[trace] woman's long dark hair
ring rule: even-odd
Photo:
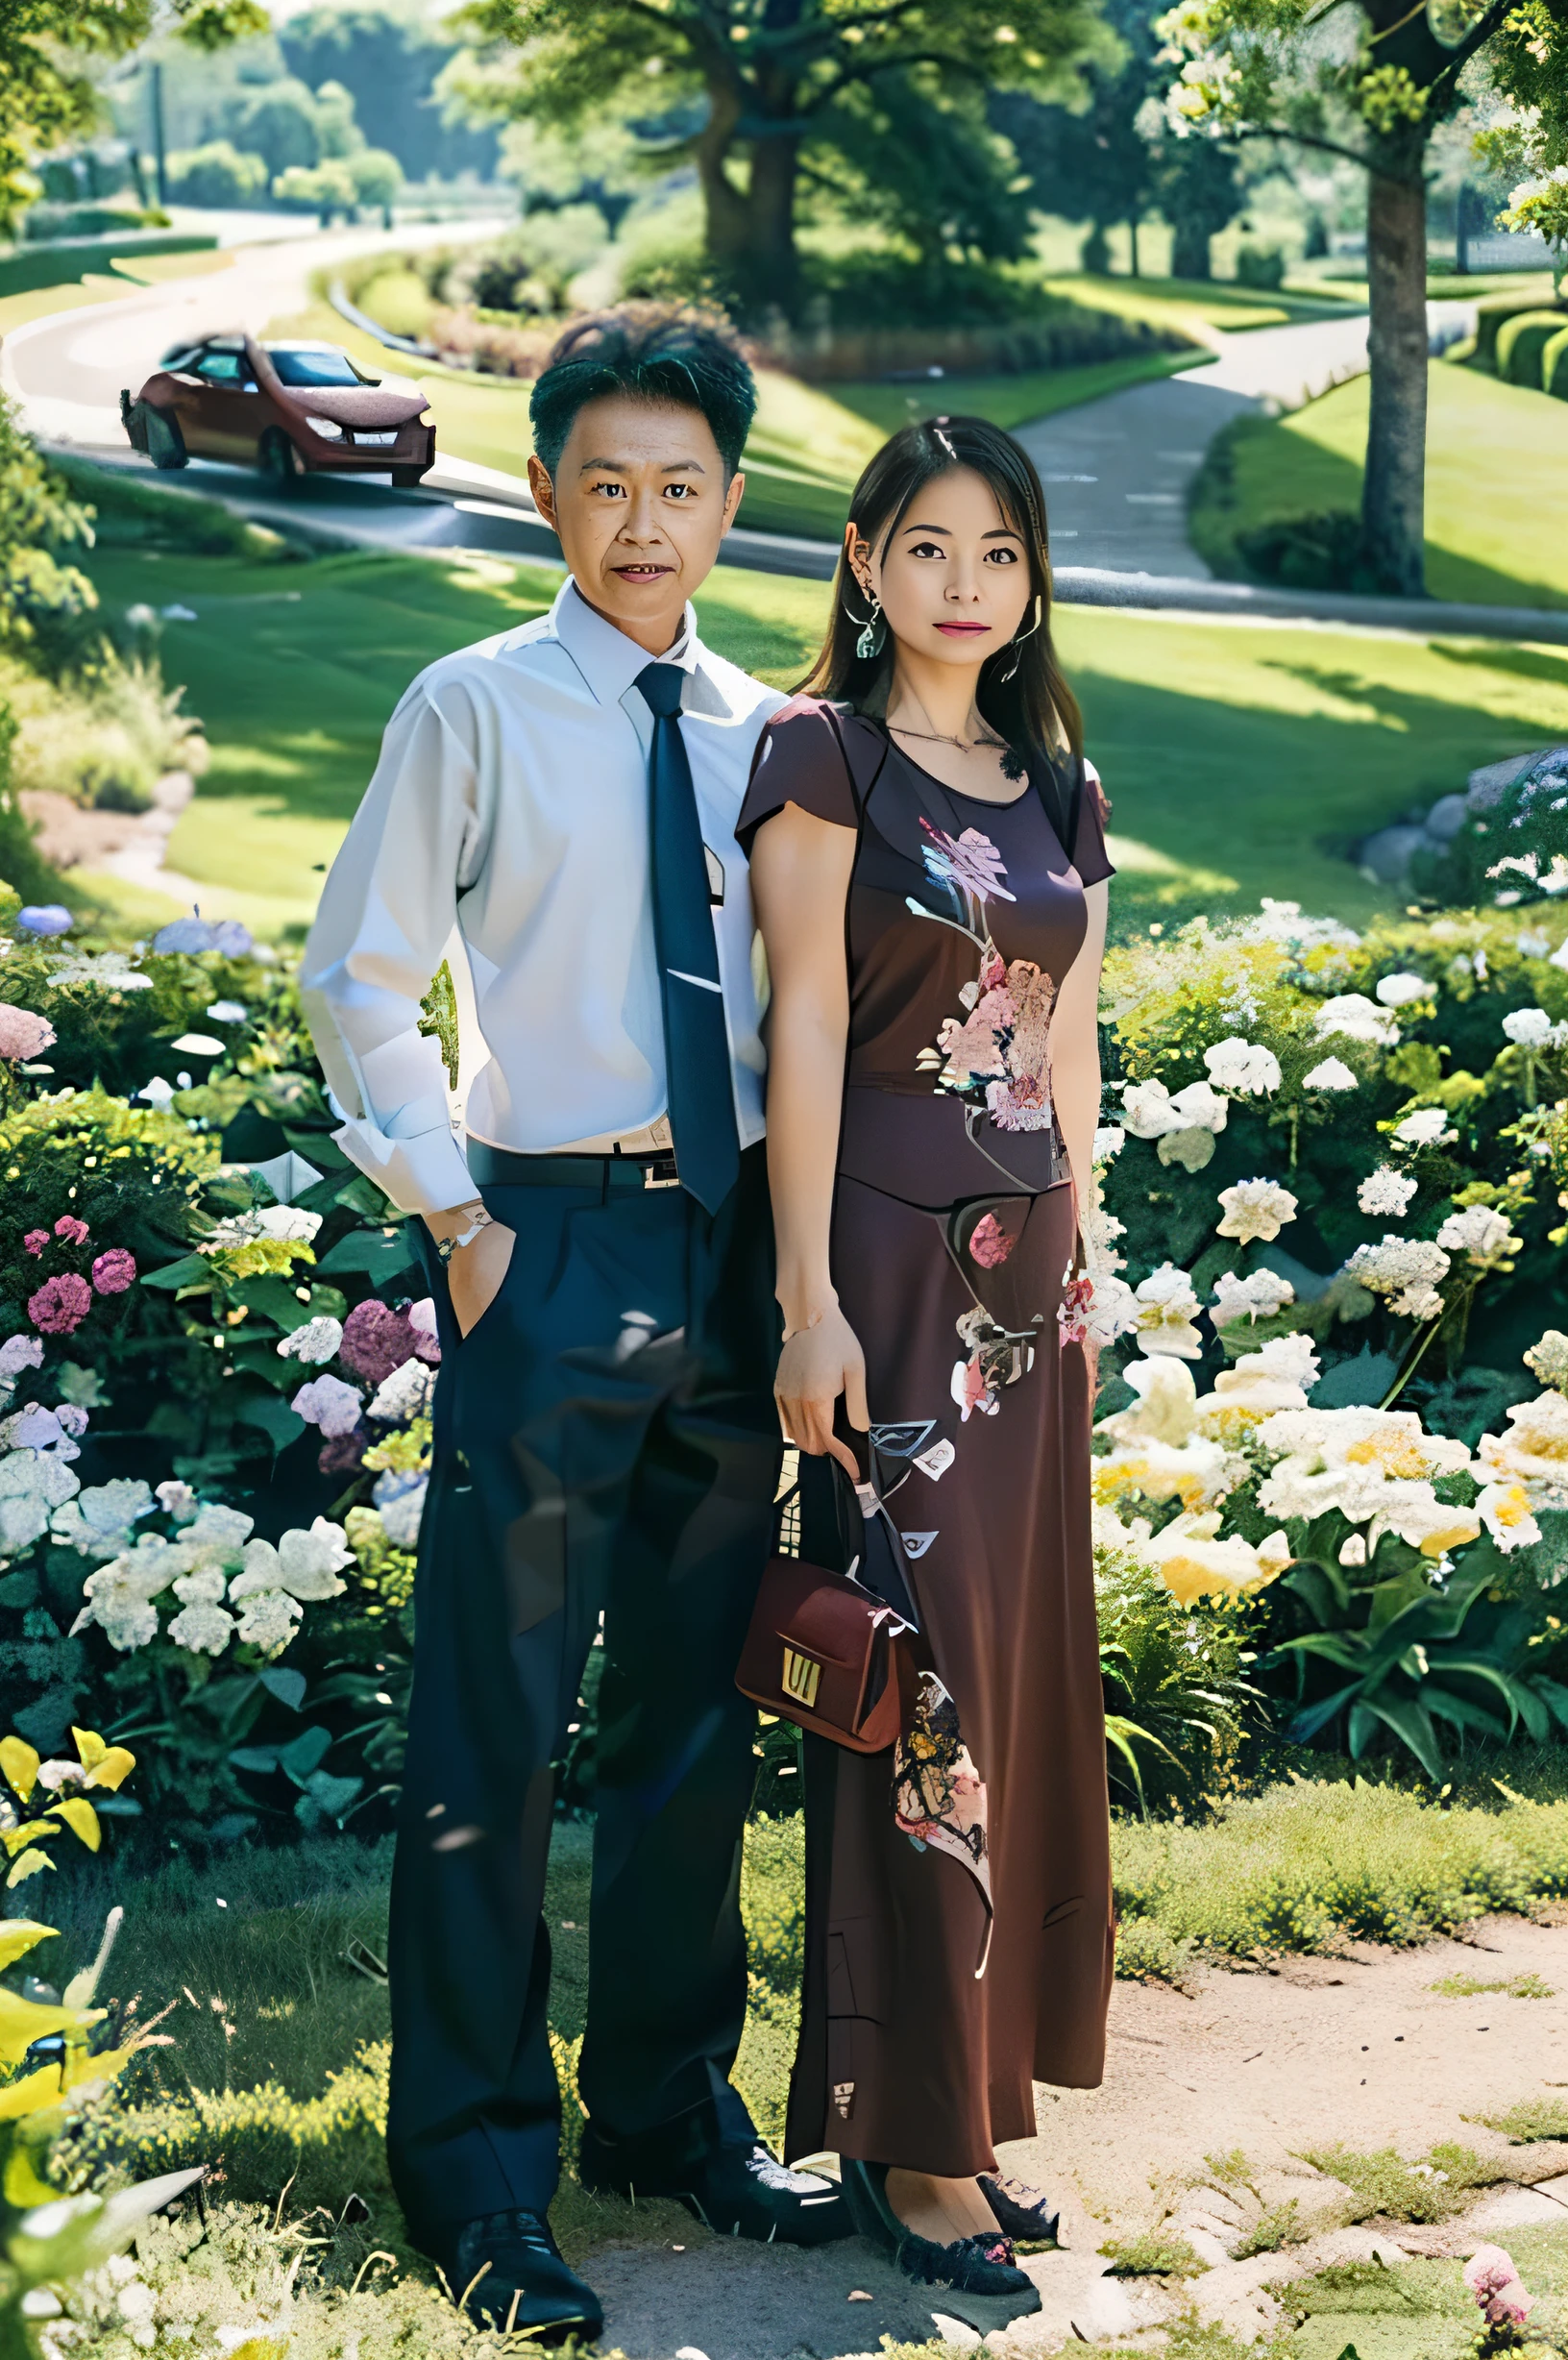
[[[1082,754],[1081,711],[1058,663],[1051,631],[1051,582],[1044,498],[1036,468],[1019,444],[997,427],[978,417],[951,416],[913,424],[898,430],[870,462],[854,489],[849,511],[858,535],[886,555],[899,525],[921,488],[956,468],[968,468],[987,481],[1005,519],[1026,544],[1038,627],[1030,631],[1027,612],[1020,638],[989,657],[981,672],[976,700],[983,718],[1032,769],[1041,757]],[[834,578],[832,617],[824,643],[800,690],[880,719],[885,712],[896,650],[890,630],[876,656],[861,658],[855,645],[870,616],[866,598],[843,553]]]

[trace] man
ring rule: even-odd
[[[678,313],[642,308],[604,315],[568,332],[533,391],[531,486],[571,570],[550,615],[443,659],[419,676],[391,718],[376,774],[328,882],[306,955],[305,996],[351,1158],[423,1222],[444,1351],[416,1595],[415,1678],[392,1900],[391,2175],[412,2229],[478,2323],[590,2338],[601,2327],[598,2299],[560,2258],[545,2219],[557,2178],[559,2094],[546,2032],[551,1947],[541,1915],[552,1782],[591,1644],[603,1630],[581,2178],[590,2189],[678,2196],[718,2230],[812,2243],[850,2231],[833,2183],[780,2170],[728,2081],[747,2005],[738,1855],[753,1775],[754,1716],[732,1679],[768,1545],[779,1443],[770,1394],[775,1349],[749,886],[733,832],[759,728],[782,700],[702,647],[690,605],[737,510],[755,385],[728,338]],[[420,1009],[455,923],[489,1059],[468,1090],[466,1143],[453,1136],[438,1044]]]

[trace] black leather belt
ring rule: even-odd
[[[470,1175],[478,1187],[527,1186],[573,1187],[605,1192],[634,1192],[652,1187],[679,1185],[674,1159],[667,1155],[628,1156],[537,1153],[527,1154],[506,1151],[470,1137],[465,1147]]]

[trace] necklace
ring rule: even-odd
[[[994,734],[989,734],[973,739],[917,729],[889,721],[886,725],[890,731],[912,736],[924,742],[943,743],[963,750],[986,749],[999,751],[1002,756],[1000,767],[1003,776],[1013,782],[1025,775],[1024,767],[1017,753],[1007,742]]]

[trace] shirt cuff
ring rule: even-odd
[[[377,1184],[400,1210],[415,1214],[443,1212],[472,1202],[478,1192],[459,1145],[446,1123],[411,1138],[394,1139],[369,1119],[350,1119],[332,1137],[349,1160]]]

